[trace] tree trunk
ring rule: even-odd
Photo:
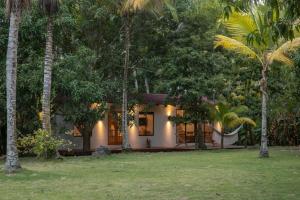
[[[202,124],[200,121],[199,123],[195,122],[194,124],[196,136],[195,141],[195,149],[205,149],[207,148],[204,142],[204,138],[202,128]]]
[[[254,144],[254,138],[252,129],[251,127],[249,131],[250,137],[250,145],[253,146]]]
[[[122,112],[122,128],[123,138],[123,142],[122,149],[126,151],[131,149],[129,142],[128,129],[128,101],[127,97],[128,93],[128,70],[129,66],[130,46],[130,28],[131,24],[130,20],[130,16],[128,14],[124,16],[125,38],[125,51],[124,66],[123,85],[123,93]]]
[[[51,133],[51,102],[50,104],[51,98],[51,89],[52,75],[53,55],[53,21],[52,17],[48,17],[47,31],[46,48],[45,52],[44,69],[44,83],[43,88],[42,107],[42,111],[43,115],[42,122],[43,129],[50,133]]]
[[[149,78],[145,77],[145,83],[146,93],[149,94],[150,92],[149,84],[148,79]]]
[[[4,144],[4,134],[2,130],[2,124],[0,124],[0,156],[5,154],[4,149],[5,145]]]
[[[135,68],[133,72],[135,83],[135,88],[137,92],[139,91],[139,87],[137,77],[137,71]]]
[[[221,138],[221,149],[224,149],[224,133],[222,131]]]
[[[249,132],[249,128],[250,127],[246,126],[245,140],[245,148],[248,148],[248,140]]]
[[[20,21],[21,13],[20,3],[16,3],[15,7],[11,10],[10,17],[10,23],[8,43],[7,53],[6,68],[6,83],[7,105],[7,153],[5,167],[5,171],[8,173],[14,173],[17,169],[21,168],[19,160],[18,153],[16,145],[16,92],[17,70],[17,61],[18,39],[18,33]]]
[[[268,147],[267,128],[267,88],[267,74],[268,66],[266,63],[263,65],[262,74],[262,78],[260,82],[260,87],[262,94],[262,123],[261,142],[260,153],[260,157],[269,157]]]
[[[83,131],[82,135],[83,139],[83,151],[85,152],[89,152],[91,150],[90,145],[91,147],[91,143],[90,141],[91,137],[92,129],[88,128],[84,128]]]

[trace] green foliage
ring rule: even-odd
[[[224,15],[226,19],[235,11],[250,11],[255,6],[265,5],[264,13],[266,14],[264,18],[260,18],[260,21],[264,21],[268,23],[266,23],[265,28],[270,28],[272,32],[272,39],[275,41],[282,37],[288,40],[291,40],[295,38],[295,33],[294,29],[297,28],[299,31],[300,25],[299,21],[300,13],[300,5],[298,0],[248,0],[220,0],[223,4]],[[251,34],[248,35],[251,36]]]
[[[31,135],[25,136],[17,140],[17,144],[18,148],[21,152],[21,154],[26,155],[34,154],[39,158],[48,159],[53,158],[56,156],[56,152],[61,148],[71,147],[71,142],[61,139],[58,138],[41,129],[40,129],[36,131]]]
[[[211,119],[215,122],[219,122],[222,130],[220,131],[223,131],[227,129],[234,128],[240,125],[247,125],[255,127],[256,123],[251,119],[247,117],[240,117],[240,115],[244,115],[248,110],[247,106],[242,106],[234,107],[229,104],[226,102],[219,102],[215,105],[211,105],[210,108],[210,113]]]
[[[34,135],[26,135],[28,136],[21,137],[17,139],[17,145],[18,151],[19,151],[21,155],[30,155],[34,154],[33,149],[36,143]]]
[[[260,118],[260,92],[259,88],[260,70],[258,63],[224,50],[216,52],[213,48],[214,35],[218,33],[226,35],[228,32],[218,23],[223,10],[218,0],[185,0],[175,2],[177,13],[178,21],[174,20],[171,12],[166,8],[163,16],[142,12],[136,12],[133,18],[129,75],[129,100],[131,105],[136,104],[139,94],[146,92],[146,79],[149,84],[150,92],[161,93],[167,93],[172,97],[181,97],[179,102],[171,98],[171,103],[178,104],[187,111],[183,121],[188,122],[207,119],[208,115],[207,105],[203,102],[201,97],[205,97],[209,100],[228,101],[233,108],[244,105],[249,108],[246,114],[258,124],[254,131],[259,136]],[[105,102],[121,103],[122,97],[123,38],[121,17],[117,11],[116,1],[104,0],[63,0],[60,5],[60,9],[54,21],[54,60],[52,98],[52,112],[64,115],[66,120],[80,126],[91,127],[102,117],[106,108]],[[32,10],[23,13],[20,31],[17,90],[17,128],[20,133],[31,133],[41,127],[37,116],[41,109],[41,101],[43,78],[43,64],[47,17],[41,12],[37,1],[32,1]],[[299,114],[300,106],[299,60],[300,54],[298,51],[295,55],[295,68],[284,68],[276,62],[269,73],[269,103],[268,118],[274,123],[283,117],[288,122],[290,131]],[[0,132],[1,143],[5,142],[6,105],[5,98],[5,70],[6,48],[0,48]],[[280,1],[281,19],[276,20],[267,28],[272,30],[278,26],[280,30],[290,30],[286,23],[290,23],[292,18],[286,15],[287,5],[292,6],[291,15],[297,14],[295,0]],[[8,20],[4,20],[4,1],[0,1],[0,47],[6,47],[8,35]],[[245,11],[249,5],[250,1],[237,1],[225,0],[232,6]],[[277,130],[282,136],[282,144],[287,144],[286,138],[287,132],[283,130],[283,120]],[[254,43],[258,33],[254,31],[243,38]],[[90,109],[92,103],[99,103],[98,109]],[[135,78],[139,85],[138,93],[134,88]],[[265,14],[274,14],[275,12],[270,13],[268,8]],[[133,71],[137,71],[137,77],[133,76]],[[270,143],[276,137],[271,136]],[[264,18],[261,23],[267,24]],[[293,116],[292,120],[287,116]]]

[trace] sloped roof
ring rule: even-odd
[[[168,95],[166,94],[156,94],[150,93],[152,94],[143,94],[143,100],[145,103],[161,105],[164,104]]]

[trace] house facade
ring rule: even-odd
[[[131,123],[128,128],[129,140],[130,144],[133,149],[156,148],[175,148],[181,145],[192,144],[195,142],[195,125],[192,123],[184,123],[176,124],[170,120],[171,117],[184,115],[184,111],[175,106],[164,104],[166,95],[162,94],[149,94],[145,96],[145,103],[141,105],[136,105],[132,113]],[[90,149],[93,150],[100,146],[105,146],[113,148],[120,148],[122,144],[122,136],[120,123],[121,119],[121,109],[111,105],[110,108],[103,119],[97,122],[92,132],[90,139]],[[213,143],[213,129],[209,123],[205,122],[202,126],[202,131],[204,135],[205,143]],[[66,139],[71,140],[75,145],[74,149],[82,149],[83,140],[79,132],[73,131],[73,135],[68,135]],[[58,127],[64,124],[68,124],[66,122],[62,122],[62,118],[56,118],[58,124],[61,123]],[[72,129],[72,125],[69,124],[69,127],[65,127],[65,129]]]

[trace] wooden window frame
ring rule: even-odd
[[[154,112],[139,112],[138,121],[138,126],[139,124],[138,130],[139,136],[144,137],[154,136],[155,134],[155,116]],[[140,115],[152,115],[153,117],[153,126],[152,124],[153,129],[153,133],[150,135],[141,135],[141,133],[139,129],[140,125],[139,123]]]

